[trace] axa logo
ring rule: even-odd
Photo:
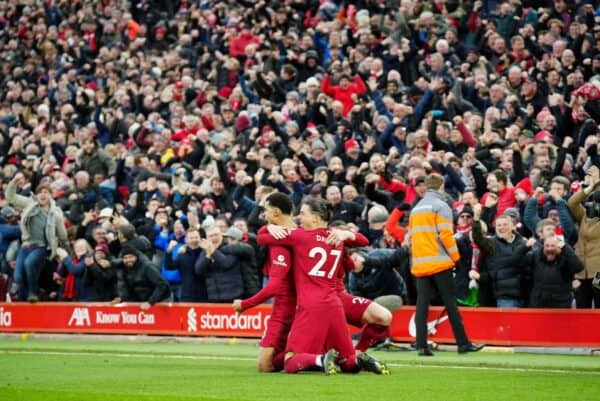
[[[75,308],[68,323],[68,327],[73,325],[77,327],[87,326],[91,326],[90,316],[88,308]]]
[[[435,335],[437,332],[437,326],[447,320],[449,316],[445,315],[434,320],[427,322],[427,330],[429,335]],[[416,337],[415,313],[413,313],[410,320],[408,329],[410,337]]]

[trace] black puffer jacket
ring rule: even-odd
[[[196,274],[205,277],[206,287],[209,302],[226,303],[231,302],[235,299],[243,298],[244,290],[244,285],[242,272],[239,258],[233,255],[226,254],[222,252],[221,247],[214,252],[210,258],[207,258],[204,249],[196,260],[195,269]]]
[[[195,271],[195,265],[200,256],[203,251],[200,248],[194,249],[187,247],[185,252],[178,254],[174,261],[172,252],[166,252],[166,262],[165,267],[168,269],[178,269],[180,273],[182,285],[181,302],[207,302],[208,299],[205,280],[203,276],[197,275]]]
[[[488,237],[483,236],[479,221],[474,221],[472,230],[474,242],[479,246],[484,257],[480,267],[480,282],[485,285],[489,284],[492,289],[494,299],[511,299],[518,300],[522,299],[521,288],[521,280],[522,270],[520,262],[528,250],[525,244],[525,240],[519,234],[515,233],[515,237],[513,241],[509,242],[496,236]]]
[[[584,267],[582,262],[569,245],[565,245],[560,255],[553,261],[549,261],[543,253],[543,248],[538,247],[527,253],[526,257],[522,259],[522,265],[533,273],[533,289],[531,295],[530,306],[540,308],[570,308],[572,299],[572,282],[575,274],[583,270]]]
[[[152,305],[163,300],[168,300],[171,296],[171,291],[168,282],[161,276],[160,271],[157,266],[148,261],[139,257],[135,265],[129,268],[124,266],[119,272],[118,287],[118,292],[123,301],[136,302],[147,302]]]
[[[239,241],[238,243],[226,245],[219,249],[226,255],[231,255],[236,257],[241,270],[244,288],[244,298],[252,296],[258,292],[261,288],[259,280],[259,272],[255,262],[256,258],[255,249],[250,245]]]

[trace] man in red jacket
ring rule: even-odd
[[[332,85],[331,80],[329,75],[326,75],[321,84],[321,90],[326,94],[341,102],[344,105],[343,112],[344,117],[348,115],[354,104],[355,97],[366,92],[366,87],[360,76],[356,76],[353,83],[351,78],[347,73],[340,76],[339,85]]]

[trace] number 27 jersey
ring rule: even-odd
[[[277,240],[267,233],[259,234],[256,241],[262,245],[281,245],[291,247],[293,255],[292,267],[297,297],[297,306],[307,308],[328,305],[342,306],[336,291],[336,280],[337,270],[340,266],[343,253],[343,245],[335,247],[326,243],[329,231],[326,227],[313,230],[305,230],[300,227],[291,232],[289,236],[281,240]]]

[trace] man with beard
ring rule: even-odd
[[[536,308],[570,308],[573,300],[572,283],[575,274],[583,270],[583,263],[570,246],[557,236],[552,236],[545,239],[542,247],[535,248],[528,252],[521,264],[533,273],[533,289],[531,293],[530,306]]]
[[[123,265],[124,268],[119,272],[118,283],[118,296],[112,303],[129,302],[141,302],[140,308],[144,310],[148,309],[157,302],[168,302],[172,301],[172,294],[168,282],[160,275],[160,269],[149,261],[140,258],[136,249],[130,246],[125,246],[122,251]]]

